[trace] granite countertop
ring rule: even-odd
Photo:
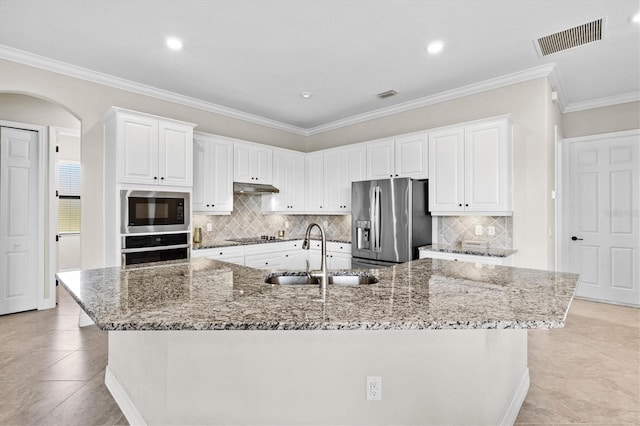
[[[235,246],[262,244],[274,243],[291,241],[304,240],[304,235],[299,237],[292,237],[269,239],[262,239],[258,237],[254,238],[241,238],[235,239],[210,241],[206,243],[192,243],[192,249],[195,250]],[[326,242],[335,242],[339,243],[350,244],[350,240],[327,238]],[[312,237],[311,240],[319,240],[319,238]]]
[[[507,257],[517,252],[515,249],[499,248],[475,249],[477,248],[462,248],[461,244],[446,245],[444,244],[434,244],[420,247],[419,250],[438,252],[462,254],[497,257]]]
[[[377,284],[354,286],[329,285],[325,301],[319,300],[319,286],[305,285],[290,286],[265,284],[264,279],[272,271],[260,270],[204,258],[194,258],[184,261],[162,262],[124,269],[119,267],[59,273],[58,280],[102,330],[295,330],[404,329],[486,329],[555,328],[563,326],[578,280],[579,275],[501,266],[491,266],[432,259],[420,259],[388,268],[368,270],[380,279]]]

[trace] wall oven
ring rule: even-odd
[[[190,193],[130,190],[121,190],[121,234],[144,233],[157,233],[177,231],[188,231],[190,226]]]
[[[190,257],[189,233],[173,233],[167,234],[131,235],[122,237],[122,267],[143,263],[171,260],[186,259]]]

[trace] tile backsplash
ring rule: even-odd
[[[456,244],[466,240],[487,240],[490,248],[512,248],[513,240],[513,222],[512,217],[508,216],[437,216],[438,225],[438,243],[443,244]],[[483,226],[483,235],[479,236],[475,234],[475,227],[478,225]],[[488,235],[487,228],[489,226],[495,227],[495,236]]]
[[[316,222],[322,225],[326,220],[325,234],[328,239],[350,240],[351,230],[351,215],[293,215],[263,214],[261,207],[261,197],[256,195],[234,194],[234,209],[231,215],[216,215],[194,214],[192,227],[202,227],[202,234],[203,244],[236,238],[254,237],[263,235],[276,236],[279,230],[285,230],[287,237],[303,237],[309,223]],[[206,223],[212,223],[212,231],[206,232]],[[289,228],[285,229],[285,222],[289,222]]]

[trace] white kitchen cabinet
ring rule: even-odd
[[[327,268],[331,270],[340,269],[351,269],[351,243],[345,243],[327,242]],[[316,270],[320,270],[321,242],[318,240],[312,240],[310,250],[308,251],[308,255],[311,269]]]
[[[105,120],[105,134],[106,150],[116,149],[116,182],[122,183],[188,187],[192,186],[193,140],[193,124],[173,120],[113,107]]]
[[[469,214],[512,215],[512,169],[510,123],[507,117],[473,123],[465,126],[453,127],[435,131],[429,133],[429,209],[433,215],[454,215]]]
[[[394,138],[384,139],[367,143],[367,161],[366,165],[367,173],[367,179],[387,179],[393,177],[409,177],[415,179],[424,179],[428,178],[428,141],[426,132],[405,135]]]
[[[307,155],[306,161],[307,167],[307,199],[306,212],[333,214],[349,214],[351,210],[351,182],[366,179],[366,151],[362,144],[333,149]]]
[[[244,260],[245,258],[243,246],[230,246],[228,247],[224,247],[193,250],[191,250],[191,257],[197,258],[200,257],[204,257],[227,262],[244,266]]]
[[[324,154],[322,153],[317,153],[307,154],[305,161],[306,163],[306,212],[323,212],[325,202],[324,197]]]
[[[261,254],[251,255],[245,255],[245,266],[260,269],[287,269],[286,262],[286,257],[281,253],[276,252],[272,253]]]
[[[455,261],[470,262],[482,265],[503,265],[507,266],[511,265],[511,257],[509,256],[503,257],[478,255],[462,254],[446,252],[438,252],[426,250],[419,250],[419,259],[427,258],[447,260]]]
[[[306,257],[306,251],[302,250],[302,240],[292,240],[288,241],[249,245],[245,246],[245,265],[251,267],[262,269],[304,270]]]
[[[273,151],[273,175],[272,184],[281,192],[262,196],[262,210],[267,212],[290,213],[304,212],[305,208],[305,155],[294,151],[275,149]]]
[[[233,209],[233,157],[234,145],[231,139],[203,133],[194,132],[193,171],[193,193],[192,200],[194,212],[209,213],[230,213]]]
[[[264,145],[246,142],[242,142],[236,141],[234,145],[234,180],[238,182],[265,184],[272,184],[272,160],[273,150]]]

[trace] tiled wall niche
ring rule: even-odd
[[[256,237],[263,235],[276,236],[280,230],[286,230],[285,237],[303,237],[309,223],[316,222],[323,226],[325,220],[329,225],[324,229],[327,239],[336,239],[350,241],[351,229],[351,215],[291,215],[263,214],[261,210],[261,197],[256,195],[234,194],[234,210],[231,215],[218,216],[210,215],[194,214],[192,227],[202,227],[202,244],[210,244],[216,241],[229,240],[236,238]],[[212,231],[206,232],[206,223],[212,223]],[[289,228],[285,229],[285,221],[289,221]]]
[[[512,217],[508,216],[439,216],[435,219],[438,221],[438,243],[450,245],[458,244],[465,240],[487,240],[490,248],[512,248],[513,240],[513,222]],[[483,235],[479,236],[475,235],[475,229],[476,225],[482,225],[484,229]],[[488,226],[495,226],[495,236],[488,235],[487,230]]]

